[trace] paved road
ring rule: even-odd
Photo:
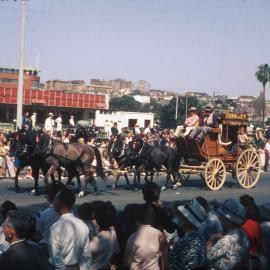
[[[222,190],[216,191],[211,191],[207,189],[203,181],[197,176],[192,176],[184,185],[184,186],[175,191],[171,189],[162,192],[161,197],[162,201],[187,200],[197,196],[202,196],[209,200],[216,199],[219,201],[223,201],[228,198],[234,198],[238,199],[240,195],[245,194],[245,193],[253,196],[258,204],[266,202],[270,202],[270,173],[263,173],[257,187],[247,190],[241,188],[231,177],[229,173],[225,185]],[[2,179],[0,182],[0,202],[7,200],[12,200],[19,206],[26,207],[34,211],[46,207],[46,200],[45,195],[35,196],[30,195],[30,192],[33,185],[33,180],[25,179],[20,180],[21,193],[16,193],[13,191],[14,181],[9,179]],[[119,209],[121,209],[128,203],[138,203],[142,202],[142,194],[140,191],[136,192],[127,190],[124,189],[124,179],[120,178],[120,190],[112,191],[109,189],[101,191],[100,195],[96,197],[90,194],[83,198],[77,198],[76,204],[80,204],[94,199],[107,200],[111,200],[114,205]],[[159,176],[153,180],[162,185],[164,181],[164,176]],[[40,180],[41,191],[44,190],[44,185],[42,180]],[[110,178],[109,183],[113,181],[113,178]],[[99,183],[100,189],[103,186]]]

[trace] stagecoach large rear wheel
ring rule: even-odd
[[[215,158],[210,160],[209,160],[206,165],[204,173],[204,179],[208,187],[212,190],[218,190],[222,188],[225,182],[226,178],[226,169],[224,164],[222,160]]]
[[[243,151],[239,156],[236,163],[236,178],[241,186],[244,188],[251,188],[255,186],[259,180],[260,176],[260,160],[259,156],[255,151],[251,149],[246,149],[248,150]]]

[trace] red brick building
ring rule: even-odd
[[[40,84],[40,78],[36,69],[27,68],[24,72],[24,84],[23,107],[24,112],[29,111],[31,113],[35,111],[38,115],[37,119],[37,123],[43,123],[49,112],[52,112],[56,115],[61,112],[64,123],[68,121],[70,115],[74,115],[76,120],[93,118],[94,112],[97,109],[108,109],[108,95],[99,95],[87,93],[75,93],[56,90],[40,90],[39,86]],[[17,93],[18,77],[19,70],[15,69],[0,68],[0,122],[10,122],[16,118]]]

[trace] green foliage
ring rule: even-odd
[[[141,111],[141,107],[142,107],[141,103],[137,101],[131,96],[124,96],[120,97],[112,97],[110,100],[109,107],[111,110],[128,111]]]
[[[264,127],[265,115],[265,87],[268,81],[269,83],[270,79],[270,68],[268,64],[264,64],[259,66],[255,75],[257,79],[257,80],[261,82],[263,86],[263,94],[262,98],[263,98],[262,116],[262,127]]]
[[[266,85],[269,80],[270,82],[270,68],[268,64],[264,64],[259,66],[258,67],[258,68],[255,74],[256,77],[258,81],[262,83],[263,87],[265,87],[265,85]]]
[[[162,105],[156,102],[155,100],[151,99],[150,103],[148,104],[143,104],[139,102],[138,102],[131,96],[123,96],[121,97],[114,97],[110,99],[109,108],[112,110],[128,111],[139,112],[150,112],[154,113],[157,118],[159,118],[162,110],[163,109]]]
[[[189,108],[192,106],[196,107],[199,110],[201,110],[201,105],[197,97],[192,97],[190,96],[186,98],[184,97],[179,97],[178,106],[178,111],[177,120],[175,120],[176,101],[176,97],[172,99],[169,104],[163,107],[160,116],[161,126],[165,128],[174,128],[178,125],[184,123],[186,116],[186,99],[188,104],[187,108]]]
[[[264,101],[262,96],[261,95],[255,99],[252,103],[252,105],[255,111],[255,114],[261,117],[262,116],[262,112],[264,104]]]

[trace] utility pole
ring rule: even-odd
[[[17,106],[16,127],[18,128],[22,128],[22,111],[23,103],[24,73],[24,46],[25,26],[26,6],[26,0],[22,0],[22,11],[20,23],[20,40],[19,67],[19,74],[18,85],[17,102]]]
[[[185,108],[186,106],[185,111],[185,118],[187,118],[188,108],[188,95],[185,95],[185,106],[186,104]]]
[[[175,120],[179,119],[178,118],[178,107],[179,97],[177,92],[176,98],[176,102],[175,115]]]

